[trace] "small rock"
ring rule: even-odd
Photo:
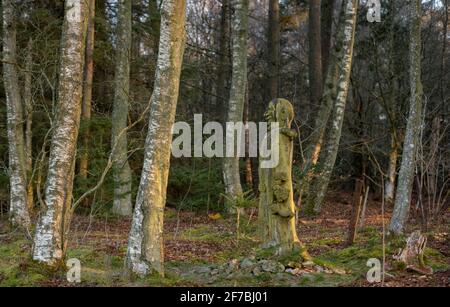
[[[215,275],[219,274],[220,270],[219,272],[219,269],[214,269],[212,270],[211,270],[210,274],[213,275]]]
[[[301,272],[302,271],[298,268],[291,269],[293,268],[289,268],[284,271],[287,273],[289,273],[293,275],[299,275]]]
[[[202,266],[204,267],[200,267],[195,270],[197,272],[195,273],[202,274],[208,274],[212,271],[211,270],[208,266]]]
[[[318,265],[315,265],[314,267],[316,271],[320,273],[320,272],[324,272],[326,270],[324,268]]]
[[[267,261],[263,263],[261,267],[263,271],[269,272],[273,273],[284,272],[285,268],[284,265],[278,262],[274,261]]]
[[[246,259],[243,259],[240,265],[241,268],[244,269],[249,268],[253,266],[254,266],[254,262],[250,259],[248,258],[244,258]]]
[[[302,263],[302,267],[311,269],[314,268],[315,265],[314,262],[310,261],[307,261]]]
[[[333,267],[332,272],[339,275],[344,275],[346,274],[345,270],[338,268],[334,268]]]
[[[258,266],[257,266],[253,268],[252,272],[254,276],[258,276],[261,275],[262,272],[260,267]]]

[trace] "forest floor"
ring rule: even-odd
[[[172,208],[166,208],[165,236],[166,278],[153,275],[144,279],[131,277],[123,273],[124,264],[130,220],[105,215],[94,217],[76,215],[73,220],[67,258],[78,258],[81,262],[81,283],[75,284],[67,283],[64,271],[48,271],[30,260],[31,240],[16,230],[10,229],[5,218],[0,219],[0,286],[381,286],[380,283],[370,283],[366,281],[366,273],[370,268],[365,264],[369,258],[377,258],[381,260],[383,256],[381,202],[373,200],[368,203],[365,227],[359,231],[355,244],[349,247],[345,246],[350,210],[351,194],[331,192],[321,215],[313,219],[300,218],[298,228],[299,237],[313,257],[320,270],[301,270],[296,274],[273,270],[256,272],[241,270],[228,270],[233,263],[255,264],[262,258],[256,237],[256,214],[241,219],[239,240],[236,235],[235,220],[231,217],[195,212],[178,211]],[[441,224],[427,233],[426,263],[433,268],[434,273],[428,276],[394,269],[392,257],[399,247],[389,243],[385,243],[386,275],[384,286],[450,286],[450,212],[446,211]],[[389,221],[391,207],[387,205],[384,223]],[[412,217],[411,230],[418,228]]]

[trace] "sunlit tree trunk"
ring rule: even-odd
[[[127,126],[128,113],[130,97],[129,93],[130,71],[131,30],[131,0],[121,0],[119,3],[119,8],[117,30],[116,63],[114,88],[114,102],[112,116],[112,145],[114,149],[113,154],[114,197],[113,206],[113,213],[125,216],[132,214],[131,191],[131,179],[132,175],[128,160],[127,137],[126,133],[121,133]]]
[[[175,114],[179,90],[180,76],[185,44],[185,20],[186,0],[166,0],[162,3],[161,16],[161,32],[155,84],[151,101],[149,126],[146,140],[144,162],[129,238],[126,263],[129,268],[138,275],[146,275],[155,270],[164,276],[164,259],[163,232],[164,210],[166,199],[166,192],[170,161],[172,133],[172,127],[175,120]]]
[[[333,115],[331,119],[331,124],[327,133],[327,148],[322,152],[318,166],[308,191],[307,199],[305,204],[307,212],[312,213],[319,213],[324,199],[335,163],[340,141],[345,109],[350,83],[350,77],[352,65],[353,49],[356,24],[358,4],[358,0],[347,0],[343,2],[344,20],[344,27],[342,33],[338,39],[342,39],[343,43],[341,46],[342,50],[342,56],[339,60],[339,67],[335,100],[333,110]]]
[[[403,147],[402,159],[399,174],[394,208],[389,227],[389,232],[395,234],[399,234],[403,233],[407,220],[409,212],[414,177],[416,152],[421,128],[422,102],[423,89],[421,79],[421,0],[411,0],[409,5],[410,21],[410,44],[409,48],[410,58],[410,108]]]
[[[246,86],[247,82],[247,44],[248,22],[248,0],[232,0],[234,10],[233,27],[233,50],[232,77],[230,95],[228,106],[228,111],[227,122],[243,122],[243,116]],[[234,157],[228,157],[224,158],[223,173],[226,194],[228,198],[233,200],[243,194],[240,178],[239,165],[239,158],[236,153]],[[235,153],[238,145],[236,141],[238,137],[235,137]],[[228,134],[236,133],[231,130]]]
[[[306,149],[305,156],[302,167],[303,171],[303,176],[301,183],[298,203],[302,205],[304,211],[309,214],[313,214],[313,208],[309,207],[308,204],[304,204],[303,198],[308,195],[309,187],[310,183],[313,178],[315,170],[323,144],[323,140],[327,126],[328,120],[333,109],[333,101],[336,96],[336,90],[339,74],[339,68],[344,59],[344,47],[349,45],[350,41],[345,40],[345,28],[346,12],[343,1],[342,6],[339,16],[339,21],[335,46],[330,55],[326,57],[328,59],[327,70],[322,91],[322,97],[320,102],[320,106],[314,119],[314,124],[313,129],[309,137],[308,145]],[[329,18],[333,18],[332,13]]]
[[[44,206],[41,210],[34,239],[33,256],[34,260],[50,265],[56,265],[64,258],[67,242],[67,236],[69,228],[73,186],[73,180],[77,140],[80,122],[82,98],[83,76],[88,10],[86,0],[67,0],[65,4],[65,13],[61,43],[58,90],[58,99],[55,117],[53,124],[53,132],[50,151],[48,172],[45,187]]]
[[[82,147],[79,168],[79,174],[82,179],[87,179],[88,174],[90,135],[90,125],[91,115],[92,95],[93,75],[94,57],[93,59],[95,28],[95,0],[89,0],[89,8],[88,27],[86,41],[84,76],[83,92],[82,111],[81,119],[85,123],[82,139]]]
[[[2,0],[3,26],[3,79],[6,97],[9,162],[10,192],[10,219],[12,224],[25,227],[29,226],[30,221],[28,209],[27,174],[27,157],[23,123],[24,117],[18,78],[17,66],[16,41],[16,31],[15,18],[16,10],[14,7],[14,1],[8,0]]]
[[[280,59],[280,15],[279,0],[269,0],[269,13],[268,48],[268,60],[269,90],[270,100],[274,99],[278,97],[278,87]]]

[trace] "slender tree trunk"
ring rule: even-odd
[[[79,174],[82,179],[87,179],[88,175],[89,152],[90,138],[90,126],[91,114],[92,96],[93,74],[94,59],[93,58],[94,45],[95,27],[95,0],[89,0],[89,15],[86,42],[84,77],[83,91],[82,112],[81,118],[85,125],[82,138],[82,147],[79,168]]]
[[[397,46],[394,38],[396,9],[396,5],[394,1],[390,2],[389,15],[390,28],[389,41],[389,75],[390,79],[389,90],[389,104],[387,112],[389,113],[390,121],[391,143],[389,155],[389,161],[387,177],[385,184],[385,190],[384,188],[386,202],[393,203],[395,194],[395,185],[397,170],[398,151],[399,147],[397,120],[397,115],[399,111],[397,98],[398,88],[398,78],[395,69],[395,54]]]
[[[114,102],[112,116],[112,145],[117,144],[113,153],[114,200],[112,212],[119,215],[128,216],[132,214],[131,191],[131,181],[132,175],[128,160],[127,136],[126,133],[121,133],[127,126],[130,95],[129,91],[130,73],[131,28],[131,0],[121,0],[119,3],[119,11],[117,29],[117,43],[116,58]]]
[[[16,47],[16,34],[14,1],[8,0],[2,0],[3,26],[3,79],[6,97],[8,142],[9,158],[10,192],[10,219],[12,224],[21,226],[28,227],[30,223],[28,208],[27,175],[27,157],[23,123],[23,110],[18,79]]]
[[[248,83],[247,86],[245,96],[245,105],[244,120],[245,124],[244,125],[246,130],[245,131],[245,149],[246,153],[245,164],[245,178],[246,184],[249,189],[253,189],[253,176],[252,163],[251,158],[249,153],[250,147],[250,134],[248,126],[249,120],[249,114],[250,104],[248,96]]]
[[[80,122],[82,98],[83,72],[85,57],[85,41],[87,29],[87,21],[88,13],[87,2],[83,0],[67,0],[65,4],[65,14],[61,44],[58,92],[58,102],[53,127],[53,132],[49,160],[49,165],[45,187],[45,205],[42,209],[35,233],[33,252],[33,259],[48,265],[58,265],[64,256],[67,244],[67,236],[69,228],[73,186],[74,167],[76,155],[77,140]]]
[[[151,101],[149,126],[146,141],[144,163],[129,238],[127,253],[127,266],[135,273],[139,275],[146,275],[155,270],[164,276],[164,259],[163,232],[164,210],[166,199],[166,191],[170,162],[172,127],[175,120],[175,114],[179,90],[180,76],[185,44],[185,20],[186,0],[166,0],[162,3],[161,18],[161,34],[155,84]]]
[[[232,79],[229,103],[228,108],[228,122],[243,122],[243,116],[246,86],[247,82],[247,42],[248,20],[248,0],[236,0],[233,2],[235,13],[233,23],[233,54]],[[242,194],[242,188],[240,180],[239,163],[239,158],[236,154],[234,157],[228,157],[224,158],[223,172],[225,187],[225,192],[229,199],[235,199]],[[227,131],[228,136],[235,133],[234,131]],[[237,139],[235,136],[235,150],[239,145],[236,141]]]
[[[400,168],[394,208],[389,227],[389,232],[395,234],[402,234],[406,224],[409,213],[414,176],[416,151],[421,128],[422,100],[423,91],[421,79],[421,0],[412,0],[409,5],[410,19],[410,91],[411,95],[410,100],[410,108],[403,147],[402,161]]]
[[[270,101],[273,99],[278,98],[278,87],[280,59],[280,31],[279,0],[269,0],[269,13],[268,48],[268,59],[269,89]]]
[[[336,96],[340,65],[344,60],[344,47],[349,45],[350,41],[345,39],[345,32],[346,11],[343,0],[340,14],[335,47],[329,58],[330,58],[330,62],[327,66],[327,71],[324,86],[322,93],[321,104],[314,121],[313,131],[309,137],[310,141],[306,150],[305,159],[303,162],[303,171],[307,174],[302,180],[299,204],[304,193],[308,193],[310,182],[314,174],[314,169],[317,163],[322,148],[323,140],[327,125],[328,120],[332,111],[333,104],[333,100]]]
[[[27,196],[28,210],[29,214],[33,214],[34,205],[34,201],[33,182],[32,177],[33,169],[32,146],[32,132],[33,112],[32,89],[32,62],[33,60],[32,55],[33,41],[31,38],[28,42],[27,49],[24,78],[24,95],[23,95],[25,114],[25,142],[26,162],[27,184]]]
[[[308,30],[309,44],[309,78],[310,100],[311,105],[313,109],[316,109],[319,105],[322,94],[323,86],[322,67],[321,34],[321,9],[320,0],[309,0],[309,26]]]
[[[340,67],[338,77],[333,113],[333,117],[327,137],[327,147],[321,158],[321,162],[316,172],[308,192],[306,206],[306,211],[310,213],[319,213],[324,199],[335,163],[340,141],[345,109],[350,83],[349,81],[351,72],[354,40],[356,24],[358,4],[358,0],[345,0],[343,3],[343,10],[345,15],[343,33],[338,39],[343,39],[342,49],[342,56],[340,59]]]
[[[226,113],[226,106],[228,101],[229,93],[228,86],[228,81],[230,77],[230,4],[229,0],[223,0],[222,2],[220,31],[219,52],[218,60],[219,64],[219,68],[217,84],[217,94],[216,105],[218,112],[218,117],[222,123],[227,119],[222,115]]]
[[[150,0],[149,3],[149,12],[150,18],[151,34],[152,38],[153,52],[157,55],[159,50],[160,28],[160,13],[158,7],[158,0]]]
[[[321,2],[321,41],[322,63],[322,77],[325,79],[327,73],[329,60],[330,56],[331,43],[331,39],[333,26],[333,22],[334,8],[335,0],[327,0]]]

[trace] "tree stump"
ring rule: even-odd
[[[415,231],[407,238],[405,247],[399,251],[397,255],[394,255],[394,259],[405,266],[406,270],[409,270],[428,275],[434,273],[431,267],[425,265],[424,260],[424,254],[427,241],[426,236],[422,235],[420,231]]]

